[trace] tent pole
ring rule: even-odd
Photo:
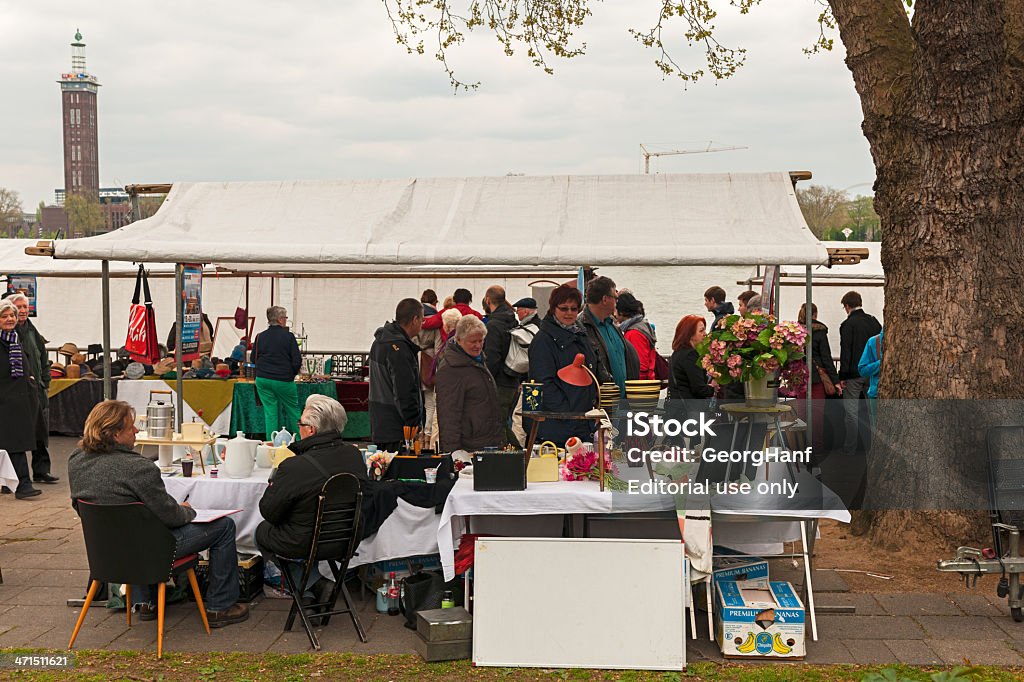
[[[807,327],[807,342],[806,352],[807,374],[806,396],[808,409],[806,411],[806,446],[813,446],[813,432],[814,428],[813,417],[812,393],[814,366],[812,347],[813,314],[811,265],[805,266],[806,316],[805,322]]]
[[[245,280],[245,318],[243,332],[243,336],[246,340],[243,351],[242,358],[242,363],[247,363],[249,360],[248,350],[252,340],[248,338],[250,332],[249,329],[248,317],[250,313],[249,307],[250,305],[250,282],[249,275],[246,273]]]
[[[102,291],[102,330],[103,352],[103,392],[104,400],[112,399],[112,387],[110,354],[111,350],[110,329],[110,282],[109,261],[103,259],[101,263],[102,281],[101,287]]]
[[[176,359],[176,398],[175,421],[175,432],[180,433],[183,420],[183,374],[185,370],[183,358],[182,342],[183,328],[183,277],[184,265],[176,262],[175,269],[175,306],[176,326],[175,337]]]

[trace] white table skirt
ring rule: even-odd
[[[597,514],[675,510],[672,496],[666,495],[631,495],[624,493],[600,492],[598,482],[592,481],[530,483],[525,491],[495,492],[475,492],[471,478],[460,478],[450,493],[442,513],[437,535],[440,558],[446,581],[455,577],[454,558],[458,540],[465,531],[465,518],[480,515],[516,516],[562,514]],[[755,509],[714,511],[715,542],[748,551],[764,549],[771,545],[800,539],[799,519],[832,518],[846,523],[851,519],[846,509],[769,511]],[[761,517],[757,523],[746,523],[752,517]],[[728,516],[735,516],[735,524]]]
[[[16,490],[19,482],[16,472],[7,451],[0,449],[0,485],[6,486],[12,491]]]
[[[170,390],[172,394],[171,401],[177,406],[177,395],[175,389],[170,387],[164,381],[146,380],[130,380],[121,378],[117,382],[117,399],[129,403],[138,415],[145,415],[147,407],[150,401],[150,390]],[[222,411],[212,423],[206,422],[213,433],[224,435],[229,433],[231,417],[231,402]],[[183,417],[182,422],[201,421],[206,421],[197,414],[187,402],[183,402]]]
[[[255,469],[250,477],[242,479],[225,478],[222,470],[217,479],[195,474],[192,478],[164,477],[167,492],[180,503],[189,494],[189,504],[196,508],[243,509],[240,513],[232,515],[236,528],[236,546],[239,552],[256,553],[255,529],[263,519],[259,511],[259,502],[268,484],[270,469]],[[361,543],[349,566],[353,567],[376,562],[438,552],[437,542],[439,517],[432,508],[421,508],[399,499],[397,508],[383,523],[377,533]]]

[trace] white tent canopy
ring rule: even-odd
[[[280,182],[176,183],[156,215],[102,236],[54,242],[54,258],[152,262],[206,262],[244,271],[338,272],[338,265],[399,266],[433,265],[468,266],[682,265],[827,264],[828,253],[805,225],[788,172],[747,174],[562,176]]]
[[[100,270],[96,263],[73,260],[42,259],[26,254],[26,248],[36,246],[37,239],[0,239],[0,274],[28,274],[51,277],[77,277],[95,278],[100,276]],[[111,262],[110,270],[111,276],[135,276],[138,267],[129,262]],[[174,270],[173,264],[163,265],[157,264],[146,268],[151,275],[162,274],[173,276]]]

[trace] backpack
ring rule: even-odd
[[[515,377],[524,377],[528,374],[529,366],[528,349],[539,328],[536,324],[532,322],[526,325],[520,325],[510,330],[510,344],[504,362],[505,371]]]

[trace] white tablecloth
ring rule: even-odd
[[[177,395],[175,390],[168,386],[166,382],[153,380],[137,380],[119,379],[117,385],[117,399],[129,403],[138,415],[145,415],[147,407],[150,401],[150,390],[170,390],[172,394],[170,399],[175,406],[177,405]],[[229,433],[231,417],[231,402],[224,409],[212,422],[206,422],[213,433],[224,435]],[[183,417],[182,422],[201,421],[206,420],[197,414],[187,402],[183,402]],[[161,396],[165,401],[168,396]]]
[[[497,492],[475,492],[471,478],[460,478],[450,493],[442,513],[437,534],[437,543],[446,581],[455,577],[454,558],[457,541],[465,531],[465,517],[488,515],[522,516],[560,514],[598,514],[671,510],[675,508],[672,496],[663,495],[633,495],[600,491],[598,483],[593,481],[530,483],[525,491]],[[800,538],[798,519],[831,518],[845,522],[850,520],[849,512],[835,505],[830,509],[810,511],[806,510],[766,511],[753,508],[719,513],[713,502],[715,543],[732,547],[757,548],[762,544],[794,541]],[[744,523],[755,517],[759,523]]]
[[[18,479],[17,474],[14,468],[7,451],[0,449],[0,484],[8,487],[11,491],[15,491],[18,485]]]
[[[231,516],[236,525],[236,545],[239,552],[258,553],[255,543],[255,531],[262,519],[259,510],[259,502],[268,484],[270,469],[255,469],[250,477],[242,479],[225,478],[222,471],[217,479],[195,474],[192,478],[164,477],[167,492],[180,502],[189,494],[189,503],[195,508],[240,509],[244,511]],[[382,561],[438,552],[437,542],[439,517],[432,508],[421,508],[399,499],[397,507],[383,523],[377,533],[361,543],[351,563],[352,567]]]

